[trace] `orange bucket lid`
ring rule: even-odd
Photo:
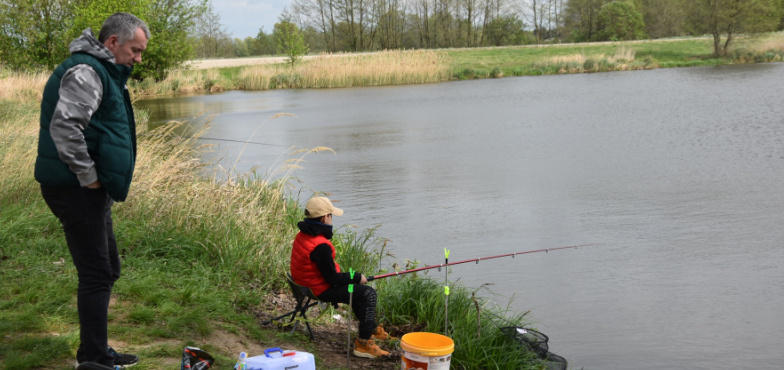
[[[405,351],[429,357],[450,355],[454,350],[454,341],[450,338],[440,334],[425,332],[413,332],[402,336],[400,344],[401,348]]]

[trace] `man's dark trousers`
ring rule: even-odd
[[[42,196],[52,212],[61,221],[68,247],[78,274],[78,284],[77,303],[80,325],[80,346],[77,352],[77,362],[90,361],[112,366],[114,360],[107,354],[108,340],[108,308],[112,287],[120,275],[120,261],[112,226],[111,209],[113,202],[103,188],[91,189],[80,187],[54,187],[41,185]]]

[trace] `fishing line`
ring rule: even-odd
[[[238,140],[229,139],[225,139],[205,137],[197,137],[194,139],[200,140],[206,140],[217,141],[238,143],[247,144],[251,144],[267,146],[280,147],[289,147],[284,145],[264,143],[258,142]],[[140,136],[163,137],[172,138],[193,139],[195,137],[191,137],[176,135],[159,135],[142,133],[137,135]]]

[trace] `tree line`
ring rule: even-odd
[[[626,40],[709,34],[719,37],[726,37],[725,43],[738,33],[780,30],[784,28],[784,0],[630,0],[622,1],[600,0],[293,0],[289,18],[303,30],[312,49],[333,52],[407,48],[439,48],[512,45],[571,42]],[[723,48],[716,48],[717,54],[723,54]]]
[[[142,64],[134,70],[134,77],[162,79],[168,70],[190,59],[285,54],[294,61],[297,56],[309,52],[348,52],[403,49],[468,47],[622,40],[652,39],[677,36],[712,35],[715,55],[726,55],[738,33],[766,32],[784,29],[784,0],[439,0],[293,0],[269,33],[261,27],[256,37],[232,38],[212,6],[211,0],[0,0],[0,64],[10,68],[52,68],[68,55],[67,44],[89,26],[97,33],[103,18],[121,9],[135,14],[146,21],[153,35]]]
[[[652,39],[681,36],[713,35],[715,55],[725,55],[737,34],[784,30],[784,0],[535,0],[293,0],[290,7],[281,14],[273,32],[268,34],[262,28],[256,37],[232,40],[226,31],[219,32],[222,47],[200,53],[201,57],[222,57],[280,53],[280,33],[284,30],[290,33],[292,24],[311,52],[352,52],[377,50],[522,45],[531,44]],[[202,33],[201,40],[214,40],[213,36]],[[213,20],[204,24],[220,25]]]

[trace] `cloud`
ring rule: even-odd
[[[278,17],[292,0],[213,0],[212,3],[214,9],[220,16],[221,23],[231,35],[232,38],[238,38],[243,39],[247,37],[254,37],[258,34],[259,29],[263,27],[265,33],[271,33]]]

